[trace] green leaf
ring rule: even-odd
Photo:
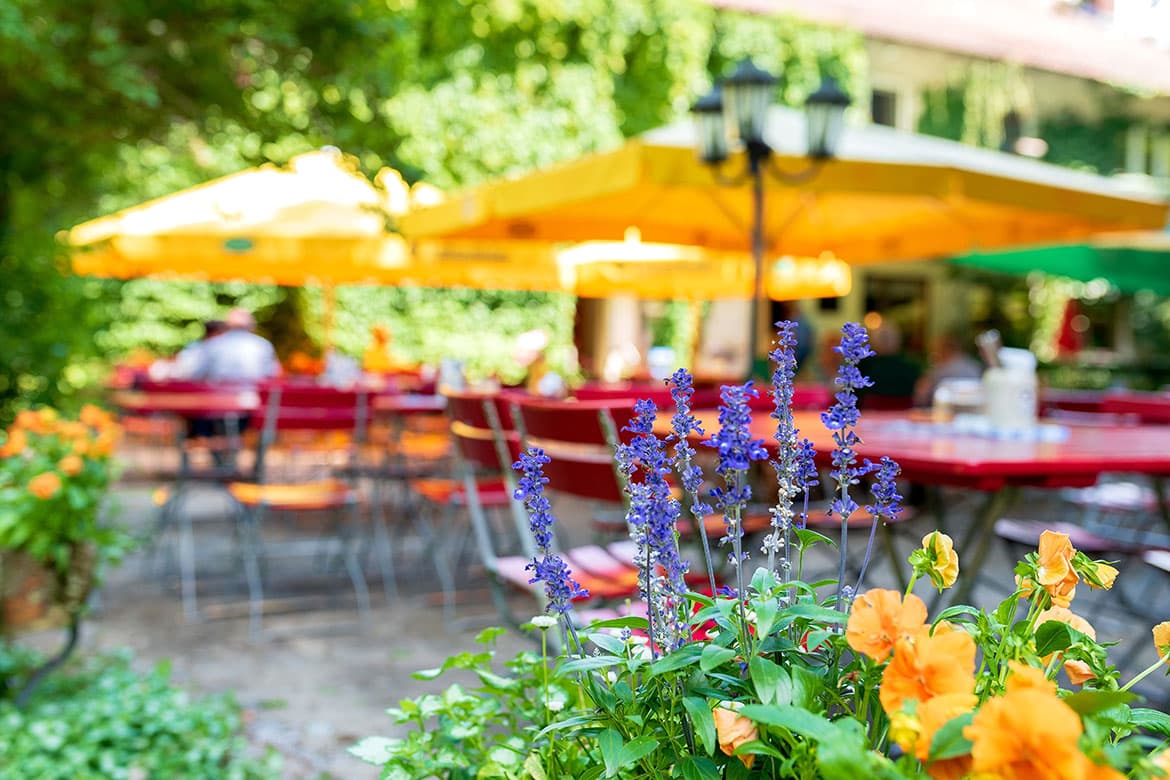
[[[1133,708],[1130,712],[1130,723],[1133,727],[1156,733],[1166,737],[1170,738],[1170,714],[1148,708]]]
[[[707,753],[712,754],[717,744],[714,718],[710,707],[705,699],[695,696],[688,696],[683,699],[683,704],[689,716],[695,732]]]
[[[945,723],[935,734],[931,742],[929,753],[929,761],[935,761],[944,760],[964,755],[969,754],[972,747],[972,742],[962,735],[963,729],[972,722],[974,715],[973,711],[959,716]]]
[[[780,752],[773,747],[759,740],[753,740],[742,744],[734,750],[733,756],[750,755],[765,755],[781,759],[785,758]]]
[[[395,748],[402,744],[402,739],[392,739],[381,737],[367,737],[349,748],[348,752],[364,762],[377,766],[381,766],[387,763],[395,754]]]
[[[836,548],[837,542],[829,537],[822,534],[816,531],[807,529],[797,529],[796,532],[797,537],[802,547],[807,547],[819,543],[825,543]]]
[[[649,735],[642,735],[629,742],[621,749],[620,758],[621,765],[627,767],[635,763],[655,750],[659,743],[657,739]]]
[[[524,771],[534,780],[548,780],[538,754],[533,753],[528,756],[525,761],[523,767]]]
[[[736,657],[736,651],[729,648],[713,644],[708,644],[703,649],[700,658],[700,668],[705,672],[709,671]]]
[[[552,732],[572,729],[583,726],[589,726],[595,723],[596,719],[594,715],[580,715],[550,724],[536,734],[538,739]]]
[[[596,621],[590,624],[589,631],[595,631],[601,629],[622,629],[627,628],[637,630],[646,630],[650,627],[645,617],[633,616],[622,617]]]
[[[521,686],[520,681],[514,678],[504,677],[482,669],[476,669],[475,672],[481,681],[487,686],[494,689],[502,691],[509,691],[518,690]]]
[[[1063,651],[1080,639],[1084,637],[1080,632],[1076,631],[1066,624],[1058,621],[1047,621],[1036,629],[1035,639],[1036,643],[1036,651],[1039,656],[1044,657],[1052,653]]]
[[[760,701],[764,704],[790,704],[792,699],[792,684],[788,673],[781,667],[770,660],[759,656],[755,656],[749,660],[749,673]]]
[[[616,776],[621,767],[622,750],[624,741],[620,733],[613,729],[607,729],[598,736],[598,742],[605,767],[605,774],[606,778]]]
[[[683,647],[653,663],[650,668],[650,676],[654,676],[682,668],[695,663],[699,660],[702,651],[699,645],[692,644]]]
[[[738,713],[757,723],[782,728],[801,736],[817,741],[832,739],[836,730],[831,722],[804,709],[789,705],[745,705]]]
[[[848,615],[834,609],[813,604],[796,604],[783,610],[780,615],[814,620],[819,623],[830,624],[843,624],[847,622]]]
[[[812,670],[800,665],[793,665],[790,671],[792,687],[792,705],[798,707],[809,710],[820,709],[814,706],[819,692],[824,684],[821,678]]]
[[[1081,715],[1089,715],[1103,711],[1119,705],[1126,704],[1138,698],[1134,693],[1123,691],[1115,691],[1093,690],[1089,689],[1077,692],[1064,697],[1063,701],[1076,712]]]
[[[704,757],[687,756],[677,765],[675,775],[680,775],[685,780],[719,780],[721,776],[718,767],[711,759]]]
[[[778,604],[773,598],[752,603],[756,616],[756,624],[757,636],[761,638],[768,636],[775,622],[778,612]]]
[[[588,640],[605,652],[617,656],[622,656],[626,654],[626,645],[624,641],[618,637],[602,632],[593,632],[588,635]]]
[[[576,672],[602,669],[622,663],[623,659],[612,655],[601,655],[599,656],[588,656],[581,658],[575,658],[562,662],[557,668],[557,675],[565,675]]]

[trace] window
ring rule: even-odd
[[[871,97],[871,120],[875,124],[891,127],[897,127],[897,94],[891,91],[873,89]]]

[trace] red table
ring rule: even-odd
[[[988,554],[995,523],[1023,487],[1061,488],[1092,486],[1103,473],[1128,472],[1160,478],[1170,475],[1170,426],[1090,427],[1069,426],[1067,439],[1057,442],[1006,440],[964,435],[941,435],[914,424],[907,413],[864,413],[857,431],[864,443],[857,448],[858,456],[875,461],[885,455],[899,462],[906,480],[968,488],[988,493],[987,500],[962,544],[964,569],[971,576],[964,576],[951,601],[960,604],[968,598],[977,572]],[[797,412],[795,416],[800,435],[815,443],[819,458],[828,463],[834,443],[815,412]],[[753,413],[752,432],[772,450],[777,446],[773,437],[776,423],[764,413]],[[717,430],[716,414],[704,411],[697,415],[707,432]],[[1155,480],[1161,498],[1160,479]]]

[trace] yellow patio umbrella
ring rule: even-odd
[[[1105,231],[1156,228],[1166,224],[1167,203],[1154,195],[1131,192],[1117,181],[1009,155],[877,126],[848,129],[836,159],[825,162],[815,177],[795,187],[769,176],[766,186],[765,234],[770,255],[818,257],[827,251],[851,264],[940,257],[983,249],[1078,238]],[[749,186],[720,187],[713,172],[696,158],[693,125],[684,122],[645,134],[612,151],[454,194],[434,206],[411,210],[398,223],[409,239],[448,238],[572,242],[620,238],[629,225],[637,227],[645,240],[737,252],[749,251],[752,199]],[[765,138],[777,153],[772,162],[782,169],[804,168],[804,116],[795,110],[776,108],[770,113]],[[724,164],[729,173],[743,164],[742,153]]]
[[[293,158],[285,169],[269,164],[225,177],[75,226],[64,236],[71,249],[75,273],[120,278],[152,277],[267,283],[282,285],[392,283],[411,261],[408,249],[400,237],[386,232],[384,198],[347,157],[329,148]]]

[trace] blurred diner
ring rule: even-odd
[[[281,371],[273,345],[266,339],[256,334],[254,317],[248,310],[237,308],[230,311],[225,319],[226,331],[205,340],[202,345],[188,361],[181,378],[211,383],[254,383],[277,376]]]

